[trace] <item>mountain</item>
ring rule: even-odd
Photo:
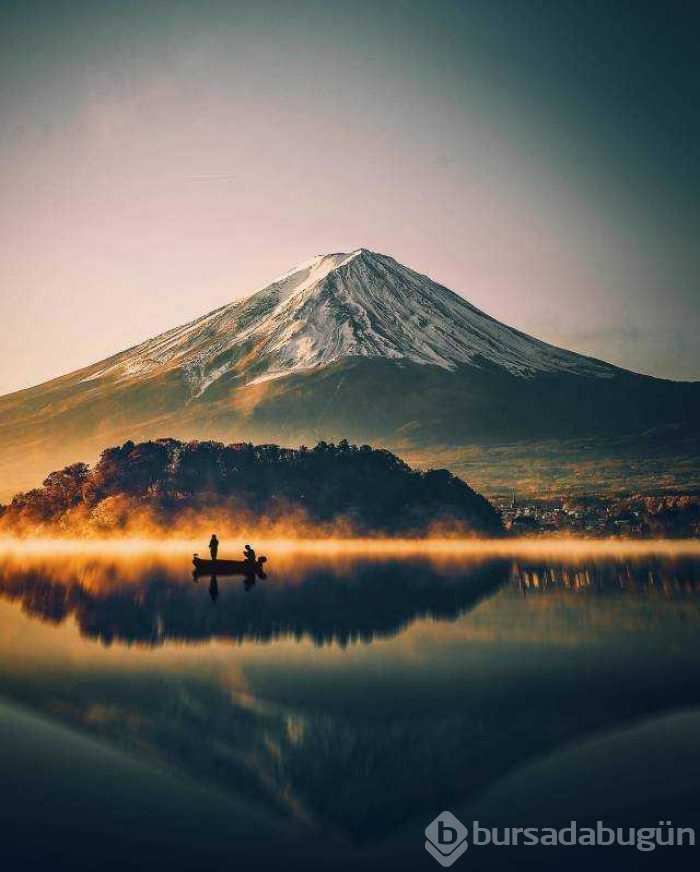
[[[125,380],[180,369],[189,383],[193,398],[201,395],[215,382],[234,371],[249,384],[325,366],[352,357],[405,361],[452,371],[461,365],[488,362],[520,377],[547,372],[565,372],[611,378],[617,370],[608,365],[550,346],[495,321],[452,292],[386,256],[360,249],[350,254],[338,253],[316,257],[285,275],[243,302],[236,302],[146,342],[95,367],[86,379],[97,379],[112,376]]]
[[[602,463],[628,484],[644,479],[644,463],[668,459],[675,485],[692,482],[700,422],[700,383],[677,383],[634,374],[603,362],[551,346],[496,321],[447,288],[383,255],[363,249],[314,257],[243,301],[234,302],[94,365],[39,386],[0,398],[0,496],[37,483],[50,469],[80,459],[92,459],[106,443],[163,436],[300,443],[324,438],[379,442],[427,464],[444,457],[461,472],[478,471],[481,487],[496,489],[505,469],[519,486],[535,470],[541,483],[576,482],[585,463],[593,458],[599,471]]]

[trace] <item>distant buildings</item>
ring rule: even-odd
[[[594,495],[578,497],[551,496],[543,497],[522,497],[517,500],[514,490],[510,495],[491,500],[501,512],[505,527],[516,535],[524,536],[561,534],[594,537],[642,538],[648,537],[689,538],[700,537],[700,495],[629,496],[610,496]]]

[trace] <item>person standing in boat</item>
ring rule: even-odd
[[[216,534],[212,534],[209,544],[210,555],[212,560],[216,562],[218,551],[219,545],[219,541]]]

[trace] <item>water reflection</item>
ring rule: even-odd
[[[73,617],[83,635],[106,643],[119,642],[158,646],[168,641],[197,642],[214,639],[269,641],[282,637],[310,638],[315,644],[368,642],[377,637],[392,636],[417,619],[454,620],[510,579],[524,595],[566,592],[676,597],[694,595],[700,590],[698,560],[658,558],[591,562],[474,560],[440,563],[429,560],[350,559],[329,561],[298,555],[278,562],[278,572],[256,585],[256,578],[224,579],[220,582],[217,576],[194,576],[194,586],[186,581],[188,574],[182,559],[115,559],[44,557],[5,560],[0,569],[0,597],[20,603],[26,613],[47,623],[59,624]],[[209,601],[200,595],[208,580]]]
[[[211,598],[214,602],[218,599],[219,593],[218,581],[216,575],[212,575],[210,581],[209,587],[209,591]]]
[[[161,645],[168,641],[192,642],[213,639],[268,641],[281,637],[310,638],[315,644],[368,642],[378,636],[391,636],[421,616],[452,621],[508,579],[510,565],[506,560],[473,561],[443,570],[428,561],[355,560],[338,563],[298,557],[290,564],[281,563],[276,575],[256,584],[256,578],[233,579],[209,577],[208,593],[216,608],[201,596],[200,576],[194,578],[194,585],[185,583],[187,572],[178,561],[152,561],[145,565],[110,560],[101,563],[92,558],[67,567],[63,561],[44,558],[5,564],[0,570],[0,597],[20,601],[26,613],[55,625],[73,617],[83,635],[103,641]]]
[[[222,578],[191,581],[187,557],[130,559],[64,558],[7,559],[0,570],[0,613],[18,620],[0,639],[0,694],[148,759],[168,764],[294,822],[364,845],[410,829],[410,858],[427,819],[445,808],[468,808],[514,772],[561,749],[675,712],[700,709],[700,564],[679,558],[601,561],[370,559],[291,556],[270,561],[269,577],[246,590],[245,580]],[[657,740],[660,757],[673,748],[677,737],[666,731]],[[39,668],[29,661],[39,638],[48,647]],[[556,794],[531,797],[545,807],[560,812]],[[684,763],[667,774],[680,785],[691,769]],[[663,815],[683,822],[679,810],[664,806]],[[644,766],[654,766],[645,746]]]
[[[640,595],[659,595],[671,597],[696,594],[700,589],[699,561],[689,558],[656,558],[652,556],[642,560],[608,561],[577,563],[554,561],[516,561],[513,565],[513,578],[524,593],[566,591],[584,592],[594,594],[630,593]]]

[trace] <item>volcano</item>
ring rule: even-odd
[[[36,484],[49,470],[79,459],[93,460],[102,448],[120,441],[164,436],[293,444],[340,439],[386,445],[422,463],[446,462],[489,492],[536,477],[538,486],[582,486],[588,468],[595,471],[593,486],[604,473],[629,487],[642,486],[645,475],[663,470],[663,483],[680,487],[695,482],[700,426],[700,383],[680,383],[644,376],[547,344],[495,320],[444,286],[382,254],[360,250],[316,256],[255,293],[86,368],[38,386],[0,398],[0,497]]]

